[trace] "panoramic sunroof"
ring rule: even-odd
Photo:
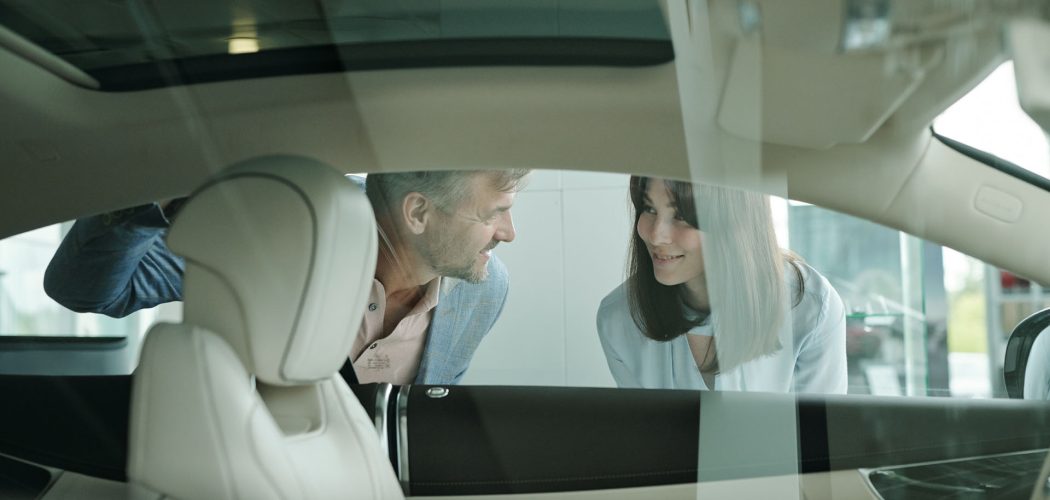
[[[0,18],[5,26],[99,80],[102,90],[129,90],[261,76],[380,68],[480,65],[656,65],[674,59],[668,32],[656,0],[369,0],[309,1],[263,0],[0,0]]]

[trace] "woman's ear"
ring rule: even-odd
[[[405,195],[402,201],[401,207],[401,219],[408,231],[415,235],[420,235],[425,231],[427,223],[429,222],[431,213],[434,207],[432,202],[428,198],[422,194],[417,192],[412,192]]]

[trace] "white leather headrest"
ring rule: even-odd
[[[223,337],[258,379],[269,384],[286,385],[309,383],[332,376],[346,360],[366,306],[374,274],[377,252],[377,238],[373,212],[362,189],[331,167],[307,158],[281,156],[252,159],[233,166],[204,185],[180,211],[168,236],[169,248],[186,258],[184,285],[184,322],[204,327]]]

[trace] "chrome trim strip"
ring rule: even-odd
[[[390,457],[389,433],[389,429],[387,416],[389,399],[392,391],[392,384],[388,383],[379,383],[377,394],[376,393],[374,422],[378,435],[381,448],[385,456]]]
[[[408,418],[407,414],[408,398],[411,386],[409,385],[402,385],[397,397],[396,418],[397,416],[397,439],[398,477],[403,491],[406,496],[410,495],[409,457],[408,438]]]

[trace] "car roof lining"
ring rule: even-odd
[[[1021,180],[1050,192],[1050,179],[1049,179],[1009,161],[988,152],[983,151],[938,133],[931,127],[933,137],[952,149],[964,155]]]
[[[439,169],[514,168],[564,169],[630,173],[640,171],[669,178],[690,179],[674,63],[631,67],[535,67],[503,66],[378,70],[302,75],[180,86],[116,94],[83,89],[16,53],[0,49],[0,65],[8,76],[0,82],[0,104],[6,115],[0,126],[0,157],[6,158],[9,181],[0,185],[0,210],[21,215],[0,220],[0,237],[81,216],[184,194],[224,166],[260,154],[299,154],[313,157],[351,173]],[[1043,189],[955,152],[938,142],[931,144],[929,131],[895,115],[862,144],[843,144],[821,149],[763,143],[762,170],[771,176],[786,175],[790,197],[860,216],[960,250],[1039,282],[1050,283],[1045,257],[1050,248],[1034,215],[1050,212]],[[1025,207],[1025,218],[1009,225],[972,212],[974,191],[981,185],[991,185],[1018,198]],[[958,87],[962,93],[994,66],[991,62],[974,65],[974,80]],[[1025,241],[1025,255],[1018,255],[1017,245],[994,245],[978,227],[998,236],[993,241]],[[952,191],[938,188],[950,180]]]
[[[301,74],[395,69],[485,66],[596,66],[627,67],[663,64],[674,59],[673,49],[669,41],[574,38],[519,38],[521,39],[412,41],[288,48],[248,54],[230,55],[226,54],[197,56],[153,63],[109,67],[90,71],[91,77],[99,81],[99,89],[105,91],[135,91],[162,87]]]
[[[274,0],[246,2],[199,2],[190,5],[177,1],[87,3],[67,0],[42,0],[35,2],[0,0],[0,18],[4,18],[5,29],[30,45],[97,81],[100,90],[130,90],[268,76],[369,69],[489,65],[631,65],[664,63],[674,58],[669,35],[657,0],[620,0],[612,5],[576,1],[491,3],[468,0],[425,0],[286,3]]]

